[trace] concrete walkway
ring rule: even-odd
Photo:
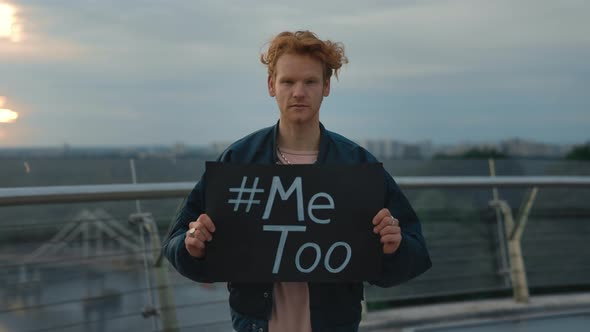
[[[517,304],[512,298],[484,300],[424,305],[385,310],[368,313],[365,321],[361,323],[361,331],[376,331],[381,332],[410,331],[417,327],[434,325],[455,322],[461,322],[479,320],[514,318],[539,314],[548,314],[569,311],[582,311],[587,310],[590,314],[590,293],[567,294],[538,296],[531,296],[529,304]]]

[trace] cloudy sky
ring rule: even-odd
[[[432,140],[435,144],[469,141],[493,141],[514,137],[561,143],[580,143],[590,140],[590,0],[392,0],[370,1],[345,0],[284,2],[273,0],[158,1],[120,0],[0,0],[0,97],[0,109],[16,111],[19,118],[11,123],[0,123],[0,147],[70,145],[74,146],[168,144],[182,142],[192,145],[234,140],[252,131],[273,124],[279,116],[276,104],[266,91],[266,71],[258,57],[271,37],[284,30],[313,30],[320,38],[343,42],[350,61],[332,87],[331,95],[324,101],[321,118],[326,127],[353,139],[388,138],[406,141]]]

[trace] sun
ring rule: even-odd
[[[5,100],[5,97],[1,96],[0,97],[0,123],[11,123],[15,122],[18,118],[18,113],[13,111],[9,109],[2,108],[4,104]]]
[[[0,123],[12,123],[16,121],[18,117],[18,113],[8,109],[4,109],[0,108]]]
[[[17,23],[16,16],[16,11],[15,7],[6,3],[0,3],[0,39],[6,38],[14,42],[18,42],[21,40],[20,27]]]

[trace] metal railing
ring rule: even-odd
[[[590,189],[590,176],[503,176],[493,177],[476,176],[472,177],[397,177],[395,181],[405,190],[442,189],[488,189],[495,188],[502,189],[511,188],[532,189],[526,198],[519,216],[513,217],[511,208],[506,201],[495,199],[490,200],[490,208],[495,210],[499,217],[493,221],[497,223],[497,241],[498,251],[507,265],[499,267],[497,273],[506,279],[506,286],[512,288],[517,301],[525,303],[528,299],[528,286],[520,240],[530,211],[540,188]],[[141,199],[185,198],[194,185],[191,181],[172,183],[126,184],[36,187],[0,188],[0,206],[4,207],[49,204],[115,201],[127,201]],[[161,300],[169,295],[161,291],[172,286],[165,284],[158,284],[153,288],[158,291],[159,308],[149,308],[143,312],[144,316],[161,315],[164,310],[171,310],[171,299]],[[137,223],[149,225],[148,234],[155,232],[155,224],[149,215],[136,215],[132,219]],[[143,251],[152,254],[159,252],[157,248],[147,249],[143,243]],[[441,280],[434,276],[426,276],[424,282],[432,284],[433,280]],[[163,278],[162,271],[154,271]],[[491,286],[490,290],[497,289]]]
[[[0,188],[0,206],[28,205],[101,201],[109,201],[147,199],[178,198],[185,197],[194,186],[193,182],[177,182],[173,183],[114,184],[102,185],[60,186],[38,187]],[[548,188],[564,187],[571,188],[590,188],[590,176],[503,176],[489,177],[485,176],[455,177],[434,177],[399,177],[395,180],[402,189],[445,188],[460,188],[464,189],[479,188],[527,188],[531,187]]]

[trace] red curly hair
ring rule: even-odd
[[[324,67],[324,80],[329,80],[333,73],[338,79],[338,73],[343,64],[348,63],[348,60],[344,53],[344,44],[337,42],[333,42],[329,40],[323,41],[318,38],[315,34],[309,31],[300,31],[292,32],[284,31],[273,38],[266,53],[262,54],[260,58],[261,62],[268,67],[268,74],[274,77],[276,64],[280,56],[284,54],[288,54],[307,55],[320,61]]]

